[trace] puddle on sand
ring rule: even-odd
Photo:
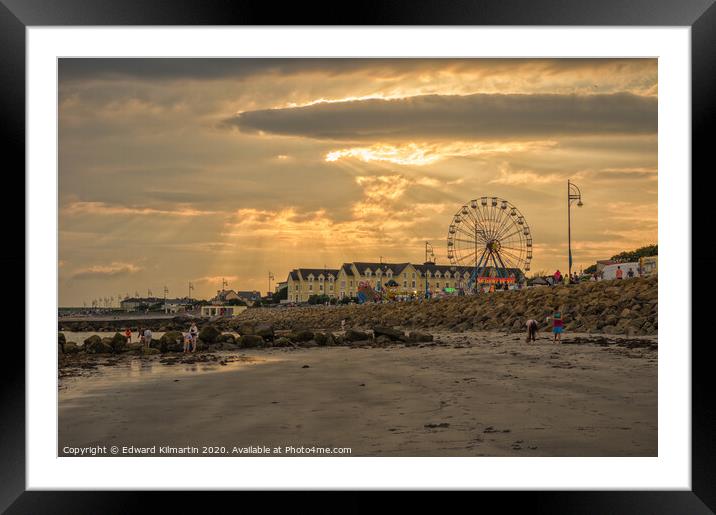
[[[279,358],[229,355],[222,355],[217,353],[218,360],[192,363],[182,363],[178,360],[172,364],[167,364],[160,362],[166,358],[159,359],[135,358],[108,366],[101,365],[101,361],[88,375],[67,376],[60,379],[59,386],[59,393],[62,401],[85,395],[91,390],[98,389],[110,389],[114,387],[158,380],[178,379],[203,373],[214,373],[238,370],[244,368],[273,361],[279,361]]]

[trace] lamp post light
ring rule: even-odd
[[[571,247],[571,206],[574,201],[579,208],[583,206],[580,189],[568,179],[568,251],[568,274],[571,281],[572,258]]]

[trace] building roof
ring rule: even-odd
[[[337,277],[339,270],[337,269],[330,269],[322,268],[318,269],[304,268],[299,268],[298,271],[301,277],[305,279],[310,275],[312,275],[317,278],[321,275],[324,275],[324,277],[330,276]]]
[[[254,300],[260,298],[261,296],[259,291],[237,291],[236,293],[240,298]]]
[[[383,274],[387,274],[390,269],[393,275],[398,275],[411,263],[391,263],[369,262],[353,262],[360,275],[365,275],[366,270],[370,269],[373,273],[380,269]]]
[[[353,271],[352,264],[350,263],[343,263],[341,267],[342,269],[346,274],[347,275],[355,275]]]
[[[289,273],[289,279],[293,280],[294,281],[299,281],[299,278],[298,271],[295,269]]]

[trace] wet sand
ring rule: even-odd
[[[116,446],[154,447],[175,447],[196,446],[203,453],[203,446],[224,446],[226,455],[243,455],[237,450],[250,446],[349,447],[353,456],[657,456],[657,350],[588,343],[555,345],[544,335],[535,344],[524,344],[523,335],[488,333],[436,334],[443,344],[414,347],[355,348],[335,347],[248,350],[215,353],[228,363],[161,364],[158,356],[128,359],[89,372],[90,376],[62,378],[59,393],[59,456],[65,447]]]

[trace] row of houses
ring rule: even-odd
[[[343,263],[339,269],[319,268],[296,268],[289,273],[286,283],[288,289],[287,296],[288,302],[306,302],[313,295],[325,295],[337,299],[357,297],[359,288],[366,286],[376,289],[387,286],[394,287],[399,295],[422,295],[426,290],[432,293],[453,289],[458,290],[467,288],[473,268],[459,267],[448,265],[438,265],[433,262],[426,262],[422,264],[397,263],[353,262]]]

